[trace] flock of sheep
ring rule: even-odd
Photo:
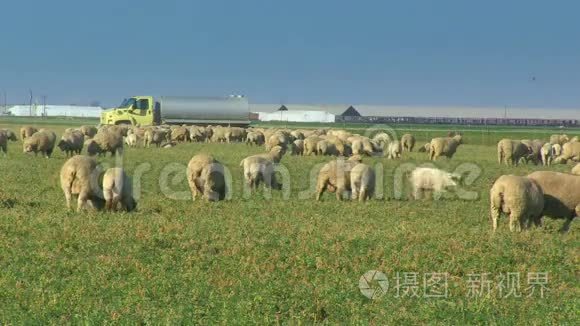
[[[511,231],[517,231],[527,228],[533,224],[541,226],[541,217],[548,216],[567,219],[563,227],[564,232],[568,230],[573,219],[580,214],[580,164],[576,164],[572,169],[571,174],[548,171],[537,171],[525,176],[504,175],[497,179],[490,191],[490,208],[493,230],[497,229],[499,216],[502,212],[509,215],[509,226]],[[537,140],[520,140],[504,139],[500,140],[497,146],[498,162],[510,165],[516,165],[522,161],[527,162],[541,163],[546,166],[553,164],[564,164],[570,161],[575,162],[580,162],[580,143],[577,136],[571,139],[566,135],[552,135],[548,141]]]
[[[383,131],[370,138],[342,130],[297,130],[211,126],[165,126],[145,127],[113,126],[83,126],[77,129],[67,128],[58,143],[55,132],[26,126],[20,129],[24,153],[40,153],[48,159],[56,146],[71,157],[62,167],[60,179],[67,205],[71,209],[72,196],[77,196],[77,210],[88,208],[131,211],[136,207],[131,180],[122,168],[114,168],[99,172],[95,155],[122,154],[124,146],[135,147],[139,145],[171,148],[182,142],[243,142],[252,146],[265,146],[265,153],[249,156],[241,161],[245,185],[254,192],[260,184],[269,189],[282,189],[282,184],[276,180],[275,167],[287,152],[293,155],[322,155],[337,156],[319,170],[316,186],[316,200],[326,191],[334,192],[339,201],[349,190],[352,199],[362,201],[369,199],[375,194],[375,170],[361,161],[364,156],[380,155],[392,159],[400,158],[403,151],[413,151],[416,141],[412,134],[404,134],[399,141]],[[511,231],[524,229],[533,224],[540,225],[542,215],[567,219],[563,229],[568,229],[572,219],[580,213],[580,164],[570,174],[547,171],[538,171],[524,177],[505,175],[497,179],[490,191],[492,227],[495,231],[501,212],[509,214]],[[580,161],[580,143],[576,137],[570,139],[565,135],[552,135],[549,141],[502,139],[497,146],[499,163],[515,165],[523,161],[546,165]],[[223,164],[210,154],[196,154],[187,165],[187,178],[194,201],[199,196],[209,201],[226,199],[227,187]],[[411,172],[409,179],[415,199],[419,199],[425,191],[440,193],[456,185],[461,176],[433,168],[420,167]],[[436,160],[440,157],[452,158],[462,142],[462,134],[449,133],[446,137],[434,138],[419,148],[419,152],[427,152],[429,160]],[[6,154],[8,140],[17,141],[17,135],[11,130],[0,130],[0,149]],[[88,156],[80,155],[85,147]]]

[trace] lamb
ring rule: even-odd
[[[192,193],[192,197],[195,202],[198,193],[203,194],[203,198],[209,201],[216,201],[225,199],[226,195],[226,186],[224,166],[210,155],[204,154],[196,154],[190,161],[187,168],[187,178]]]
[[[123,152],[123,138],[122,133],[114,131],[110,131],[102,131],[97,133],[94,137],[87,145],[87,153],[91,156],[98,154],[105,154],[110,151],[112,157],[117,154],[121,155]]]
[[[36,128],[29,126],[22,126],[20,130],[21,139],[24,141],[25,139],[30,137],[39,130],[36,129]]]
[[[265,188],[273,188],[278,190],[282,189],[282,184],[278,183],[275,176],[274,165],[275,163],[279,163],[284,153],[284,149],[280,146],[275,146],[266,154],[260,154],[247,157],[240,162],[240,166],[243,167],[245,181],[250,188],[254,190],[259,186],[260,182],[263,182]]]
[[[577,164],[572,168],[571,173],[575,175],[580,175],[580,163]]]
[[[56,135],[53,131],[44,130],[40,131],[25,139],[23,145],[23,153],[29,153],[33,152],[36,156],[39,152],[47,158],[50,158],[54,149],[56,141]]]
[[[516,140],[507,139],[503,139],[498,142],[497,148],[498,162],[500,164],[504,163],[507,165],[518,165],[520,160],[528,155],[532,152],[531,148],[526,145],[520,141]]]
[[[61,136],[61,139],[57,145],[63,153],[65,151],[67,157],[72,157],[74,153],[80,154],[83,148],[84,142],[84,135],[81,131],[73,130],[74,131],[67,132]]]
[[[374,194],[375,186],[375,173],[373,169],[369,166],[365,164],[361,163],[355,165],[352,169],[350,173],[350,178],[352,194],[352,199],[355,200],[364,201],[371,198]]]
[[[520,231],[530,226],[532,222],[539,226],[544,208],[544,195],[542,190],[538,183],[531,178],[511,175],[503,175],[498,178],[493,185],[490,191],[490,213],[493,231],[496,231],[498,224],[498,220],[502,212],[509,215],[509,225],[510,231]]]
[[[401,143],[397,141],[393,141],[388,144],[387,151],[387,159],[396,159],[401,157],[402,149]]]
[[[355,155],[346,160],[340,158],[329,162],[323,166],[319,172],[317,179],[316,199],[318,202],[326,189],[331,192],[335,192],[337,200],[342,200],[344,192],[351,189],[351,172],[354,167],[362,161],[360,155]]]
[[[416,142],[415,137],[411,134],[404,134],[401,138],[401,142],[402,150],[412,152]]]
[[[569,160],[575,161],[576,162],[580,161],[580,142],[567,142],[569,143],[565,143],[562,147],[561,155],[555,158],[553,162],[556,164],[564,164]]]
[[[96,127],[92,126],[82,125],[79,129],[83,134],[86,138],[92,138],[97,134],[98,130]]]
[[[125,137],[125,142],[128,146],[133,148],[137,147],[138,138],[137,134],[133,133],[132,133]]]
[[[544,201],[543,215],[555,218],[565,218],[566,220],[561,231],[568,231],[571,223],[574,218],[580,215],[580,176],[571,174],[548,171],[536,171],[527,176],[538,184],[543,191]]]
[[[117,211],[119,208],[128,212],[132,211],[136,208],[137,204],[133,194],[133,187],[131,178],[127,176],[123,168],[111,168],[106,171],[103,177],[102,189],[105,202],[105,208],[109,211]]]
[[[543,165],[546,166],[550,166],[554,157],[553,155],[553,151],[552,147],[553,145],[548,142],[543,145],[540,151],[541,160]]]
[[[439,199],[442,193],[446,192],[446,188],[458,186],[456,182],[460,180],[461,176],[453,173],[449,173],[445,171],[434,168],[420,167],[412,170],[410,177],[410,181],[413,193],[413,197],[417,200],[420,199],[422,194],[426,191],[433,191],[433,199]]]
[[[435,160],[441,156],[445,156],[450,159],[453,157],[458,147],[462,142],[462,135],[454,135],[456,136],[444,138],[446,137],[435,138],[431,140],[429,148],[429,160]]]
[[[67,160],[61,169],[60,176],[61,187],[65,196],[67,208],[71,210],[71,201],[73,195],[77,195],[77,211],[79,211],[87,206],[99,209],[103,207],[104,203],[100,194],[98,182],[99,172],[96,160],[87,156],[77,155]]]

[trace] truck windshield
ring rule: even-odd
[[[127,98],[129,99],[124,99],[120,105],[119,108],[127,108],[135,104],[136,102],[134,98]]]

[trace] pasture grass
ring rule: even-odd
[[[171,149],[125,149],[124,166],[130,174],[144,168],[141,196],[137,212],[112,214],[99,212],[74,213],[66,210],[59,182],[59,169],[67,158],[57,150],[50,160],[21,153],[21,142],[9,143],[9,155],[0,159],[0,323],[124,323],[173,324],[181,323],[284,324],[336,323],[371,324],[578,324],[578,227],[573,223],[569,234],[558,233],[563,221],[546,219],[544,227],[520,233],[509,233],[506,217],[502,219],[497,234],[490,233],[488,191],[494,180],[501,174],[524,175],[544,167],[531,165],[509,167],[497,165],[495,146],[477,143],[466,134],[466,144],[461,146],[453,159],[436,162],[437,167],[453,171],[464,163],[474,164],[482,170],[472,183],[462,188],[478,193],[476,200],[463,200],[452,194],[439,201],[394,199],[393,182],[400,163],[426,163],[425,153],[405,153],[402,161],[388,161],[384,158],[366,158],[366,164],[382,163],[385,198],[365,202],[337,202],[333,194],[326,193],[321,202],[301,199],[300,193],[310,188],[309,174],[315,165],[328,161],[328,157],[284,157],[282,162],[291,175],[291,197],[285,200],[280,192],[274,191],[271,201],[258,194],[243,198],[240,160],[264,149],[240,144],[183,144]],[[229,168],[233,176],[233,200],[216,203],[192,202],[182,172],[190,158],[198,152],[210,152]],[[366,299],[359,291],[359,278],[369,270],[382,271],[389,278],[389,290],[377,300]],[[448,295],[442,298],[425,298],[422,278],[433,272],[447,273]],[[488,273],[493,282],[490,295],[470,298],[468,277],[473,273]],[[396,276],[412,272],[418,274],[418,297],[396,296]],[[538,293],[527,298],[528,272],[548,272],[547,291],[542,299]],[[500,277],[506,273],[519,273],[520,297],[500,295]],[[59,134],[69,125],[47,125]],[[550,170],[569,171],[570,165],[559,165]],[[115,161],[108,157],[98,161],[111,164]],[[522,138],[535,138],[533,134],[522,133]],[[0,122],[0,128],[17,126]],[[419,144],[427,139],[418,132]]]

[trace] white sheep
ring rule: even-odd
[[[457,181],[459,181],[461,177],[460,175],[433,168],[424,167],[420,167],[413,170],[410,176],[410,181],[413,193],[413,197],[417,200],[421,198],[422,194],[426,191],[433,191],[433,199],[439,199],[442,193],[446,192],[446,188],[457,186]]]
[[[103,177],[103,185],[102,183],[103,196],[105,200],[105,206],[108,211],[116,211],[119,207],[123,210],[129,212],[135,209],[137,205],[133,195],[133,191],[132,180],[127,175],[122,168],[111,168],[106,171]]]
[[[498,228],[498,220],[502,212],[509,215],[509,225],[510,231],[520,231],[530,226],[533,221],[536,225],[540,225],[542,214],[544,207],[544,195],[542,190],[538,184],[530,178],[511,175],[503,175],[497,179],[490,190],[490,213],[493,232]]]

